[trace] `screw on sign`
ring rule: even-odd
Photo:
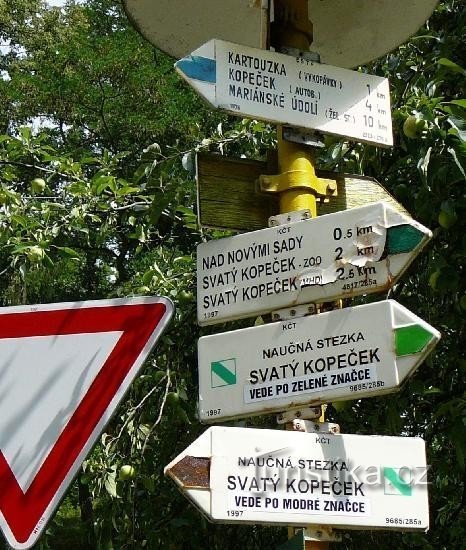
[[[87,454],[94,444],[172,316],[173,304],[163,296],[0,308],[0,315],[0,425],[0,525],[9,544],[16,549],[29,548],[37,541]]]

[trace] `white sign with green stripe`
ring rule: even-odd
[[[373,528],[400,531],[411,530],[426,531],[429,526],[427,467],[424,442],[421,438],[312,433],[215,426],[207,430],[167,466],[165,471],[178,485],[182,491],[211,521],[221,523],[254,523],[296,525],[319,524],[342,528],[369,529]]]
[[[200,338],[198,345],[199,371],[199,408],[201,421],[211,422],[281,411],[327,402],[362,398],[394,392],[416,369],[430,353],[440,338],[439,332],[394,300],[380,302],[338,310],[288,321],[268,324]]]
[[[199,245],[197,251],[198,320],[201,325],[210,324],[267,313],[277,309],[313,302],[331,301],[341,297],[349,298],[358,295],[381,291],[389,288],[395,283],[432,236],[428,229],[383,202],[378,202],[369,205],[290,224],[283,225],[212,241]]]

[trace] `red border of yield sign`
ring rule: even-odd
[[[0,309],[0,339],[119,331],[123,333],[37,473],[27,491],[23,492],[0,449],[0,511],[3,517],[2,528],[9,544],[16,548],[28,548],[33,545],[50,518],[85,456],[91,448],[134,378],[143,362],[173,314],[173,305],[167,298],[153,297],[86,302],[54,304]]]

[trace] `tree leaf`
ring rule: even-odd
[[[62,256],[66,257],[70,257],[74,259],[79,259],[79,254],[73,249],[69,247],[56,246],[55,248],[57,249]]]
[[[466,70],[461,67],[461,66],[450,60],[446,58],[441,58],[438,60],[438,64],[446,68],[451,71],[465,75],[466,75]]]

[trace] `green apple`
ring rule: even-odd
[[[135,477],[135,470],[133,466],[127,464],[122,466],[121,467],[119,471],[119,479],[123,481],[127,480],[132,479]]]
[[[405,135],[409,138],[413,139],[419,137],[426,126],[425,120],[418,117],[414,115],[409,115],[405,120],[403,126],[403,131]]]
[[[33,263],[38,263],[43,259],[45,254],[44,249],[39,246],[33,245],[35,246],[31,246],[27,249],[26,254],[29,260]]]
[[[180,397],[178,392],[169,392],[167,395],[166,399],[166,403],[171,406],[174,406],[178,405]]]
[[[435,270],[429,277],[429,285],[434,291],[437,287],[438,280],[439,278],[441,273],[440,270]]]
[[[192,292],[186,290],[182,290],[178,293],[177,297],[180,303],[182,303],[186,304],[192,302],[192,301],[194,297]]]
[[[44,179],[40,178],[34,178],[31,182],[31,188],[34,193],[42,193],[46,187],[46,183]]]
[[[438,219],[438,221],[439,225],[445,229],[450,229],[457,221],[457,216],[454,212],[448,211],[446,211],[442,209],[439,214]]]

